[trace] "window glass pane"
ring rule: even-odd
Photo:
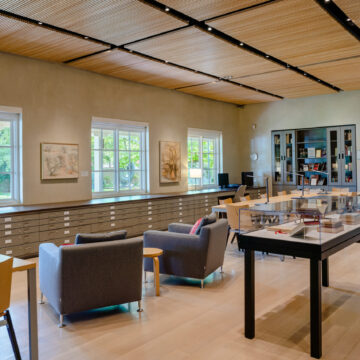
[[[208,156],[209,164],[209,168],[212,169],[215,167],[214,158],[214,154],[210,153]]]
[[[103,158],[103,169],[114,169],[115,159],[114,160],[115,155],[114,151],[103,151],[102,160]]]
[[[207,140],[203,140],[203,152],[209,152],[209,150],[208,141]]]
[[[131,133],[130,140],[130,149],[133,150],[140,150],[140,149],[141,140],[140,133]]]
[[[91,148],[94,149],[99,149],[102,147],[101,144],[101,130],[99,129],[92,129],[91,134]]]
[[[130,157],[129,152],[121,151],[120,150],[119,157],[119,169],[124,170],[129,170],[130,164]]]
[[[115,172],[104,172],[102,173],[103,177],[103,191],[114,191],[115,189]]]
[[[119,132],[119,150],[129,150],[129,134],[128,132],[120,131]]]
[[[209,173],[209,183],[212,184],[216,184],[216,175],[215,170],[210,170]]]
[[[9,121],[0,121],[0,145],[10,146],[11,138],[11,125]]]
[[[93,172],[92,175],[92,191],[97,192],[103,191],[102,190],[101,177],[101,173],[99,172]]]
[[[104,149],[114,149],[114,131],[112,130],[103,130],[103,145]]]
[[[192,153],[192,166],[190,167],[195,168],[200,168],[200,158],[199,153]]]
[[[215,150],[215,143],[214,139],[209,139],[209,152],[214,152]]]
[[[191,146],[192,152],[199,152],[200,150],[200,139],[196,138],[191,138]]]
[[[0,147],[0,173],[3,172],[10,172],[11,170],[11,148]]]
[[[209,185],[210,183],[210,171],[208,170],[204,170],[203,173],[203,185]]]
[[[203,153],[203,167],[205,168],[209,168],[208,159],[208,155],[207,153]]]
[[[120,190],[129,190],[129,185],[130,173],[127,171],[121,171],[119,175],[120,186]]]
[[[101,156],[100,158],[101,152],[97,150],[93,150],[92,152],[91,150],[91,161],[92,169],[93,171],[97,171],[101,170]]]
[[[134,151],[136,152],[131,152],[131,160],[130,169],[133,170],[139,170],[140,168],[140,152],[138,152]]]
[[[139,190],[140,189],[141,181],[141,175],[140,171],[134,171],[130,173],[130,184],[131,188],[135,190]]]
[[[0,174],[0,200],[11,199],[11,181],[10,174]]]

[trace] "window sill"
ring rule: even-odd
[[[8,200],[10,201],[0,201],[0,207],[14,206],[21,205],[21,203],[17,201],[13,200]]]
[[[148,194],[147,192],[143,191],[135,191],[133,192],[123,192],[99,193],[93,193],[92,196],[93,199],[106,198],[118,197],[129,196],[144,195]]]

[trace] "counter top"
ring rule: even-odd
[[[189,196],[215,193],[234,192],[234,189],[210,188],[212,189],[193,190],[185,192],[176,193],[156,194],[133,195],[104,198],[99,198],[88,200],[45,204],[25,205],[19,205],[0,207],[0,215],[13,214],[18,214],[36,211],[54,210],[66,208],[87,206],[90,205],[105,205],[114,203],[140,201],[158,199],[164,199],[174,197]]]

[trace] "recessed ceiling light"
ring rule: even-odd
[[[165,59],[165,63],[168,63],[167,59],[166,61]]]
[[[209,26],[207,30],[210,31],[213,29],[210,27]]]
[[[165,9],[166,12],[169,12],[170,10],[167,6]]]
[[[88,36],[84,36],[84,39],[88,39]]]
[[[266,58],[269,58],[269,55],[266,55]]]
[[[38,24],[40,25],[44,24],[43,23],[39,21]]]
[[[347,22],[350,22],[352,20],[349,18],[347,18]]]
[[[302,75],[307,76],[307,74],[305,73]]]
[[[331,1],[329,0],[325,0],[325,3],[329,3]]]
[[[107,52],[111,52],[112,50],[113,49],[108,49]]]
[[[241,41],[240,44],[240,46],[243,46],[244,45]]]

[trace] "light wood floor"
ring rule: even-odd
[[[243,337],[243,257],[232,244],[227,252],[223,276],[218,272],[208,277],[205,287],[202,291],[197,281],[183,280],[161,275],[161,297],[155,297],[153,283],[149,283],[144,286],[143,312],[140,319],[134,302],[130,313],[125,305],[65,317],[66,326],[62,329],[57,328],[58,317],[48,304],[38,305],[40,360],[60,359],[135,360],[196,360],[309,359],[309,264],[307,260],[287,257],[284,263],[276,256],[263,257],[258,253],[256,260],[256,337],[253,341]],[[351,360],[360,359],[360,244],[355,244],[330,258],[330,287],[323,290],[323,359],[335,360],[346,359]],[[23,359],[28,359],[26,291],[26,273],[16,273],[14,277],[11,310]],[[0,331],[0,359],[12,359],[11,347],[4,326]]]

